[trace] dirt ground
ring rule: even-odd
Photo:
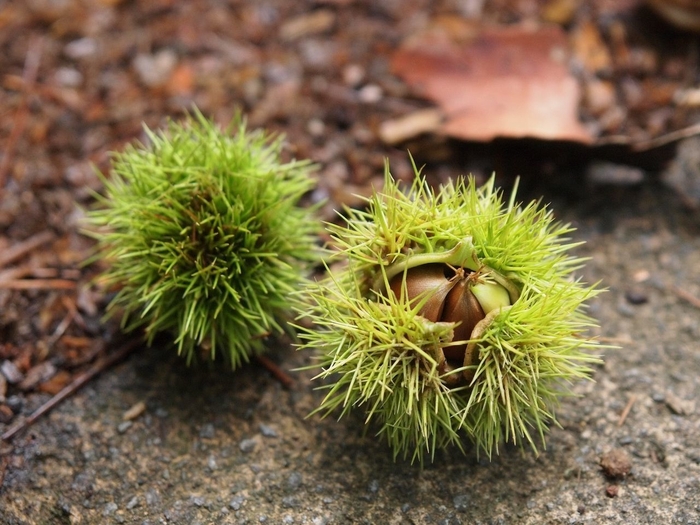
[[[318,1],[305,4],[288,2],[60,1],[31,0],[0,7],[1,135],[4,142],[0,173],[0,433],[22,420],[60,389],[117,348],[114,324],[100,321],[108,297],[90,282],[100,268],[80,266],[92,244],[80,232],[81,208],[92,203],[89,190],[101,188],[91,165],[108,170],[108,152],[142,136],[141,122],[155,127],[195,105],[218,121],[226,122],[238,107],[245,111],[251,124],[286,132],[290,153],[319,163],[317,198],[326,198],[325,219],[343,204],[352,205],[378,179],[387,156],[397,177],[409,178],[408,146],[434,183],[469,171],[482,178],[495,169],[504,187],[521,174],[521,199],[544,198],[561,220],[575,224],[579,255],[590,257],[581,277],[609,289],[592,303],[590,312],[601,324],[599,335],[611,344],[592,381],[573,385],[578,397],[563,399],[557,414],[562,427],[553,429],[540,456],[506,446],[492,459],[446,450],[424,467],[393,461],[389,449],[365,429],[361,413],[339,422],[306,416],[321,400],[310,381],[312,372],[293,372],[294,386],[287,390],[262,367],[252,364],[234,373],[217,365],[188,368],[164,343],[141,349],[97,378],[26,431],[0,446],[0,524],[245,524],[449,524],[700,523],[700,351],[700,215],[695,207],[700,194],[700,144],[694,139],[644,152],[538,141],[459,142],[429,134],[392,146],[380,140],[381,123],[429,106],[390,71],[390,52],[427,20],[445,15],[492,25],[550,23],[547,5],[572,4],[575,10],[561,25],[569,35],[591,20],[603,35],[613,20],[655,25],[652,12],[631,2],[383,2]],[[650,127],[669,100],[654,99],[658,107],[632,106],[621,96],[629,118],[616,129],[586,106],[580,112],[596,123],[599,138],[621,133],[642,141],[694,124],[691,111],[667,111],[663,127]],[[671,66],[644,72],[626,68],[623,95],[635,81],[697,83],[697,38],[665,27],[682,59],[694,66],[678,75]],[[292,350],[289,340],[270,341],[270,358],[286,371],[308,364],[312,356]]]

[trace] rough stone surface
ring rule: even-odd
[[[600,334],[621,347],[605,350],[605,364],[595,369],[595,381],[573,385],[580,397],[563,399],[558,414],[561,425],[547,437],[547,449],[538,456],[506,445],[491,460],[470,450],[464,457],[455,450],[439,453],[433,462],[422,467],[391,459],[390,450],[364,429],[361,413],[342,420],[306,418],[321,396],[309,382],[313,372],[295,372],[296,387],[288,392],[263,369],[252,365],[236,373],[212,367],[189,368],[166,348],[145,349],[95,381],[15,441],[15,448],[4,456],[9,465],[0,497],[0,523],[11,525],[80,523],[187,524],[293,523],[298,524],[576,524],[580,523],[683,524],[700,523],[700,419],[695,412],[677,412],[665,403],[667,392],[690,401],[700,394],[700,313],[672,291],[672,285],[700,295],[700,241],[697,218],[679,211],[672,197],[652,185],[619,191],[583,190],[580,199],[572,201],[557,193],[545,194],[561,219],[578,227],[573,240],[587,240],[579,254],[592,258],[581,273],[589,281],[602,280],[608,291],[591,304],[590,311],[602,323]],[[611,450],[622,450],[634,463],[631,473],[611,487],[599,462]],[[632,275],[643,269],[651,278],[641,284],[649,301],[635,306],[631,316],[619,313]],[[310,354],[292,352],[287,342],[278,342],[271,356],[289,370],[310,363]],[[127,430],[120,429],[123,412],[141,400],[148,408]],[[633,395],[635,400],[621,426],[619,418]]]

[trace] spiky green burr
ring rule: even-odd
[[[113,156],[111,177],[103,177],[104,194],[97,196],[99,206],[86,214],[92,235],[98,240],[96,257],[108,262],[102,280],[105,285],[119,290],[108,309],[113,313],[123,313],[123,325],[128,331],[143,326],[150,342],[157,333],[166,332],[172,335],[178,351],[190,361],[196,356],[212,358],[222,353],[234,368],[264,349],[264,337],[287,330],[293,305],[298,301],[293,293],[306,282],[309,266],[320,258],[316,245],[319,226],[312,210],[300,206],[300,198],[315,185],[310,173],[314,167],[307,161],[281,162],[282,140],[261,130],[251,131],[239,115],[223,131],[197,111],[180,122],[173,122],[157,133],[146,128],[147,144],[134,143]]]
[[[492,179],[478,189],[473,179],[460,178],[434,193],[420,173],[406,193],[391,176],[387,165],[384,188],[367,199],[366,210],[347,209],[343,225],[330,225],[336,262],[329,277],[308,287],[311,309],[305,314],[315,326],[302,332],[303,347],[320,350],[318,379],[324,380],[326,394],[317,412],[345,414],[360,407],[396,455],[419,461],[452,444],[463,450],[465,436],[490,457],[504,440],[538,450],[550,425],[557,424],[553,410],[572,382],[590,376],[597,342],[587,335],[595,322],[584,314],[584,302],[599,292],[572,276],[584,260],[569,254],[576,245],[566,237],[573,228],[555,221],[551,211],[535,203],[516,205],[514,192],[506,202]]]

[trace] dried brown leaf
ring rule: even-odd
[[[488,141],[498,137],[530,137],[591,143],[594,139],[578,120],[580,89],[578,82],[571,74],[566,63],[567,39],[559,27],[547,26],[534,30],[523,27],[509,27],[482,29],[471,36],[467,33],[456,39],[444,32],[426,31],[423,37],[414,37],[396,52],[392,61],[393,70],[407,82],[416,93],[435,101],[447,116],[440,132],[459,139]]]

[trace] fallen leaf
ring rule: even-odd
[[[60,370],[51,378],[39,384],[38,389],[39,391],[53,395],[55,395],[68,385],[72,379],[73,376],[66,370]]]
[[[436,102],[443,110],[446,118],[439,132],[453,137],[468,140],[488,141],[498,137],[530,137],[591,143],[594,136],[578,121],[578,108],[581,95],[578,80],[571,75],[566,63],[567,45],[566,34],[557,26],[547,26],[535,29],[517,26],[500,28],[485,28],[456,37],[446,32],[427,31],[421,36],[411,38],[393,55],[392,68],[418,94]]]

